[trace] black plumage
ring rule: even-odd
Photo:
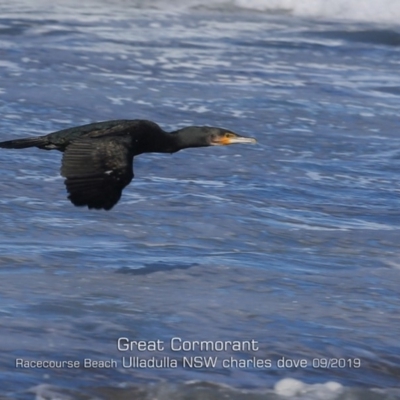
[[[139,154],[151,152],[168,153],[173,153],[186,148],[239,143],[254,143],[256,139],[243,137],[225,129],[205,126],[201,127],[191,126],[169,133],[162,130],[156,123],[145,120],[117,120],[90,124],[67,129],[37,137],[12,140],[0,142],[0,148],[21,149],[31,147],[48,150],[56,149],[64,153],[62,161],[61,174],[65,179],[66,186],[71,202],[77,206],[85,206],[89,208],[110,210],[119,200],[123,190],[131,181],[133,177],[133,158]]]

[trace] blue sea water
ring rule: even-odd
[[[135,180],[125,190],[119,204],[110,213],[74,207],[68,200],[59,170],[62,154],[54,151],[0,149],[0,351],[0,386],[3,399],[186,399],[286,399],[400,399],[399,241],[400,97],[400,10],[394,1],[341,2],[283,1],[180,2],[150,1],[21,2],[0,3],[0,140],[28,137],[95,121],[134,118],[151,119],[170,131],[186,125],[222,126],[258,139],[258,145],[190,149],[173,155],[147,154],[135,158]],[[163,350],[118,350],[117,339],[164,343]],[[199,349],[195,342],[227,343],[257,341],[257,349]],[[193,357],[218,357],[216,366],[185,366],[184,361]],[[130,357],[164,362],[157,366],[127,367]],[[21,367],[16,360],[53,362],[53,368]],[[176,351],[170,343],[175,336],[194,348]],[[117,362],[109,368],[84,365],[84,360]],[[55,362],[78,361],[76,368],[54,366]],[[270,367],[251,365],[253,359],[272,362]],[[277,361],[288,360],[282,368]]]

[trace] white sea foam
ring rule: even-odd
[[[400,2],[397,0],[332,0],[328,1],[324,0],[305,0],[301,1],[297,0],[176,0],[172,3],[168,0],[155,0],[151,3],[157,7],[162,5],[170,7],[172,5],[178,8],[185,7],[218,7],[219,9],[237,7],[260,11],[278,13],[283,12],[298,16],[322,19],[334,20],[341,19],[358,21],[363,22],[375,22],[382,23],[399,24],[400,16]]]
[[[290,378],[286,378],[277,382],[274,388],[276,393],[277,394],[283,397],[287,397],[291,398],[295,396],[298,399],[326,399],[324,400],[332,399],[336,399],[343,390],[344,389],[342,385],[336,382],[330,381],[323,384],[318,384],[310,385],[302,382],[302,381]]]
[[[398,24],[400,17],[400,2],[397,0],[332,0],[328,1],[324,0],[305,0],[301,1],[295,0],[232,0],[236,6],[265,11],[285,11],[295,15],[310,17],[329,19],[349,19],[361,21],[376,22],[381,22]]]

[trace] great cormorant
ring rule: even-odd
[[[71,202],[77,206],[86,206],[90,208],[110,210],[119,200],[123,190],[131,181],[133,177],[133,158],[139,154],[152,152],[163,153],[173,153],[186,148],[220,145],[227,145],[237,143],[256,143],[255,139],[241,136],[226,129],[204,126],[191,126],[168,133],[161,129],[156,123],[145,120],[114,120],[80,126],[62,130],[43,136],[0,142],[0,147],[4,148],[19,149],[31,147],[47,150],[55,149],[64,152],[62,161],[61,174],[65,178],[65,183]]]

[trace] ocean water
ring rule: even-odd
[[[399,241],[400,99],[400,5],[394,0],[218,1],[59,1],[37,0],[0,3],[0,140],[38,135],[77,125],[111,119],[141,118],[153,120],[169,131],[187,125],[219,125],[258,139],[258,145],[190,149],[173,155],[147,154],[135,158],[135,179],[125,190],[119,204],[110,213],[74,207],[68,200],[60,172],[61,153],[53,151],[0,149],[0,391],[2,399],[322,399],[400,399]]]

